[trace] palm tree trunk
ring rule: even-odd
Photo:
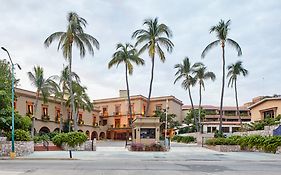
[[[60,128],[59,131],[61,134],[62,128],[62,124],[63,118],[62,120],[63,114],[62,116],[63,112],[63,110],[64,102],[63,104],[64,100],[64,87],[62,90],[61,106],[60,113],[60,126],[59,124]]]
[[[39,100],[39,94],[40,96],[39,91],[40,90],[37,90],[36,95],[36,99],[34,107],[34,111],[32,119],[31,135],[32,139],[34,136],[35,122],[36,112],[37,114],[37,108]]]
[[[198,114],[198,118],[199,130],[200,134],[202,132],[201,123],[201,102],[202,98],[201,89],[201,82],[199,85],[199,101]]]
[[[147,117],[149,112],[150,105],[150,101],[152,89],[152,86],[154,74],[154,64],[155,62],[154,57],[154,53],[152,57],[152,61],[151,76],[150,85],[148,98],[147,105],[147,110],[145,112],[145,117]]]
[[[69,84],[70,92],[71,102],[72,114],[74,126],[74,131],[78,131],[77,118],[75,110],[74,99],[73,91],[72,86],[72,75],[71,77],[72,73],[72,43],[70,47],[69,60]]]
[[[197,132],[198,130],[198,124],[197,119],[195,115],[194,108],[194,106],[191,94],[190,86],[188,86],[189,98],[190,98],[191,108],[192,111],[191,111],[194,118],[194,122],[196,127]]]
[[[237,86],[237,83],[236,78],[234,84],[235,82],[234,86],[235,84],[235,93],[236,103],[237,113],[239,120],[240,125],[242,125],[242,122],[239,109],[238,100]]]
[[[222,84],[221,94],[220,109],[220,118],[219,127],[219,131],[222,132],[222,122],[223,110],[222,112],[223,104],[224,91],[225,83],[225,53],[224,42],[222,42],[222,53],[223,69]]]
[[[130,118],[129,126],[132,127],[132,112],[131,105],[130,94],[129,90],[128,75],[128,68],[127,63],[125,67],[126,67],[126,80],[127,94],[129,106],[128,106]]]

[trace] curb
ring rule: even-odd
[[[79,160],[81,159],[73,158],[31,158],[21,157],[17,157],[14,159],[9,158],[11,157],[0,157],[0,160]]]

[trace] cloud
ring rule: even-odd
[[[2,19],[0,23],[0,45],[6,47],[10,52],[13,59],[23,67],[22,71],[17,71],[17,75],[21,80],[21,87],[30,90],[34,90],[29,81],[26,72],[30,71],[34,65],[40,65],[44,67],[46,76],[49,76],[60,73],[63,64],[67,64],[63,58],[61,51],[57,51],[57,43],[46,49],[43,44],[44,40],[52,33],[56,31],[64,31],[67,25],[66,14],[70,11],[74,11],[87,20],[89,24],[85,31],[98,39],[101,46],[100,50],[95,50],[94,57],[87,55],[84,59],[80,59],[78,51],[74,48],[73,70],[79,74],[83,83],[88,87],[88,91],[92,99],[104,98],[118,96],[118,89],[125,89],[124,66],[108,70],[107,65],[115,49],[115,45],[119,42],[132,42],[131,35],[134,30],[141,28],[144,19],[150,17],[159,17],[159,21],[168,25],[172,30],[174,35],[172,39],[175,45],[174,52],[166,55],[167,59],[163,65],[157,57],[152,96],[174,95],[185,103],[189,104],[188,93],[180,87],[180,83],[173,84],[175,71],[173,65],[180,63],[186,55],[194,62],[202,61],[212,71],[217,75],[217,80],[213,82],[206,82],[206,89],[203,93],[203,104],[209,104],[218,105],[220,100],[221,78],[221,51],[219,47],[215,48],[202,60],[200,56],[203,49],[212,41],[216,39],[214,34],[209,34],[209,28],[213,25],[217,24],[220,19],[231,19],[232,23],[229,37],[234,39],[242,46],[243,56],[238,58],[236,51],[227,45],[226,50],[226,64],[235,63],[239,58],[250,73],[248,77],[239,77],[239,98],[241,104],[258,95],[269,95],[280,93],[281,86],[279,68],[281,61],[280,57],[281,49],[279,44],[281,39],[280,31],[281,2],[272,0],[265,1],[259,0],[239,1],[207,1],[203,0],[193,1],[180,0],[176,1],[160,0],[153,1],[119,0],[110,1],[86,0],[75,1],[65,0],[58,1],[54,0],[44,1],[29,0],[23,1],[10,0],[1,2],[0,11]],[[147,61],[144,67],[135,67],[134,74],[129,79],[132,94],[139,94],[148,95],[150,75],[151,59],[145,54],[141,56]],[[226,87],[225,96],[225,105],[231,105],[235,104],[233,89]],[[198,85],[192,91],[194,102],[198,103]],[[0,51],[0,58],[6,58],[6,54]]]

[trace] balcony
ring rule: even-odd
[[[84,120],[78,120],[78,125],[84,125]]]
[[[50,119],[51,118],[47,115],[42,115],[41,117],[42,121],[49,121]]]

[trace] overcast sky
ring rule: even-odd
[[[22,70],[16,70],[17,76],[20,80],[20,87],[29,90],[36,90],[30,84],[26,73],[32,70],[34,65],[39,65],[44,67],[46,77],[60,73],[63,66],[67,64],[64,59],[61,52],[56,50],[57,42],[53,43],[51,47],[45,49],[43,42],[52,33],[58,31],[65,31],[67,23],[66,16],[68,12],[73,11],[88,21],[88,25],[85,31],[99,40],[100,44],[100,50],[96,50],[94,57],[88,55],[81,60],[76,48],[74,48],[73,63],[73,70],[81,76],[82,84],[87,86],[91,99],[98,99],[118,96],[118,89],[125,89],[125,71],[123,66],[108,70],[107,65],[113,53],[118,42],[136,42],[131,39],[131,34],[137,29],[142,28],[143,19],[158,17],[160,22],[169,26],[173,33],[172,41],[175,46],[172,54],[166,54],[166,63],[161,63],[157,57],[153,87],[152,96],[174,95],[185,103],[189,104],[188,93],[180,87],[180,83],[173,85],[175,69],[174,65],[181,62],[187,55],[193,63],[201,61],[212,71],[217,75],[216,82],[206,81],[206,89],[203,93],[203,104],[219,105],[221,84],[221,51],[220,47],[215,48],[202,60],[200,56],[203,49],[211,42],[216,39],[214,34],[209,34],[210,27],[217,24],[220,19],[226,20],[231,19],[229,36],[240,44],[244,55],[240,58],[232,47],[226,46],[226,64],[228,65],[242,59],[244,67],[248,69],[250,74],[245,78],[239,76],[238,89],[240,104],[250,101],[254,96],[281,94],[281,57],[281,0],[235,0],[216,0],[210,1],[196,0],[192,1],[182,0],[173,1],[159,0],[155,1],[149,0],[81,0],[77,1],[71,0],[50,0],[46,1],[32,0],[17,1],[13,0],[0,0],[0,45],[8,49],[14,61],[21,65]],[[148,96],[151,62],[150,58],[144,53],[143,58],[146,62],[145,66],[139,67],[135,66],[134,74],[129,79],[131,94]],[[224,105],[235,105],[234,89],[226,88]],[[192,93],[195,103],[198,103],[198,86],[192,89]],[[6,53],[0,50],[0,59],[7,59]]]

